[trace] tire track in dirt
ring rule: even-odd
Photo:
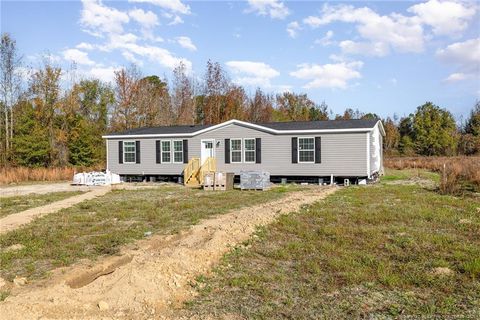
[[[301,206],[321,200],[335,191],[335,187],[317,187],[287,194],[280,200],[237,210],[203,221],[176,235],[162,236],[154,236],[147,240],[143,240],[122,250],[121,256],[104,258],[91,267],[79,265],[64,270],[42,285],[21,287],[0,304],[0,318],[5,319],[87,319],[110,318],[139,319],[164,318],[174,314],[174,309],[195,296],[196,292],[190,284],[198,275],[207,274],[232,247],[248,239],[255,230],[256,226],[269,224],[281,214],[297,211]]]

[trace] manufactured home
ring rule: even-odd
[[[216,125],[166,126],[131,129],[127,131],[105,135],[107,152],[107,169],[118,174],[125,180],[135,179],[154,180],[183,177],[185,184],[195,185],[200,183],[202,173],[208,171],[232,172],[239,176],[241,171],[268,171],[272,179],[286,178],[291,180],[312,179],[322,179],[327,182],[337,179],[373,179],[383,172],[383,159],[382,144],[385,132],[380,120],[338,120],[287,122],[253,123],[236,120],[230,120]]]

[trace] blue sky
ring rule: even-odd
[[[66,68],[75,60],[78,74],[83,77],[97,77],[110,82],[114,71],[133,62],[137,64],[145,75],[155,74],[170,78],[172,69],[181,61],[186,64],[193,77],[201,78],[208,59],[220,62],[229,73],[232,81],[242,84],[251,94],[258,85],[267,92],[281,92],[287,90],[306,93],[316,102],[326,101],[334,112],[341,113],[347,106],[385,116],[396,113],[401,116],[411,112],[426,101],[431,101],[450,110],[457,118],[468,113],[480,96],[480,5],[476,1],[432,0],[421,2],[393,1],[349,2],[284,1],[274,0],[221,1],[142,0],[114,1],[87,0],[83,1],[7,1],[1,3],[1,32],[10,32],[17,42],[26,64],[34,68],[39,66],[42,54],[49,53],[56,64]]]

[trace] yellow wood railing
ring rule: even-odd
[[[204,162],[200,168],[199,173],[199,179],[200,184],[203,184],[204,183],[204,179],[205,173],[210,172],[216,172],[216,158],[212,157],[208,157],[205,162]]]
[[[197,184],[201,185],[204,183],[204,179],[205,173],[210,172],[216,172],[216,159],[213,157],[208,157],[202,165],[200,165],[200,158],[192,158],[185,167],[184,172],[184,184],[187,185],[197,185]]]
[[[184,172],[184,183],[187,184],[196,176],[200,168],[200,158],[192,158],[185,167]]]

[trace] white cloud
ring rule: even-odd
[[[450,82],[463,80],[474,77],[480,81],[480,37],[475,39],[472,39],[461,42],[454,43],[448,46],[444,49],[437,50],[436,55],[441,61],[457,67],[458,71],[450,75],[446,80]]]
[[[184,21],[180,16],[176,15],[172,20],[172,21],[168,23],[168,25],[172,25],[183,24],[184,22]]]
[[[421,25],[415,17],[407,17],[399,14],[393,13],[389,15],[379,15],[368,7],[356,8],[350,5],[342,5],[334,6],[324,5],[321,16],[311,16],[304,19],[303,23],[313,28],[315,28],[335,22],[353,23],[357,25],[357,30],[361,37],[370,42],[375,43],[375,47],[390,47],[400,52],[421,52],[424,48],[424,42],[423,29]],[[370,54],[371,46],[357,45],[353,48],[351,43],[347,43],[355,53]]]
[[[300,24],[296,21],[292,21],[294,22],[290,22],[287,26],[287,32],[291,38],[295,38],[298,34],[298,31],[301,30]]]
[[[179,36],[181,37],[177,37],[176,39],[179,45],[184,48],[191,51],[196,51],[197,49],[190,38],[186,36]]]
[[[93,78],[98,79],[105,82],[113,82],[114,80],[114,72],[120,70],[120,68],[118,67],[94,67],[84,72],[84,75],[89,78]]]
[[[79,50],[77,49],[66,49],[68,50],[63,51],[63,56],[65,60],[72,61],[78,64],[83,65],[94,65],[95,63],[89,58],[87,53]]]
[[[140,24],[143,28],[147,29],[151,29],[158,25],[158,18],[156,14],[151,11],[145,11],[141,9],[135,9],[130,11],[129,12],[129,16]]]
[[[143,3],[149,3],[170,11],[173,12],[181,14],[191,14],[190,7],[186,5],[179,0],[129,0],[130,2]]]
[[[434,33],[440,35],[457,35],[467,28],[469,20],[471,20],[475,14],[475,7],[472,5],[464,2],[452,1],[446,1],[430,0],[430,1],[414,5],[408,9],[408,11],[417,15],[421,22],[432,27]]]
[[[283,19],[289,15],[290,13],[289,9],[284,5],[284,3],[278,0],[248,0],[249,6],[248,12],[255,12],[260,15],[269,16],[273,19]]]
[[[290,73],[290,75],[297,78],[310,81],[303,87],[307,89],[318,88],[332,88],[347,89],[349,81],[360,78],[362,77],[358,70],[364,65],[361,61],[353,61],[351,62],[342,62],[338,63],[321,65],[304,63],[297,66],[299,68],[295,71]]]
[[[132,53],[128,51],[124,51],[123,53],[122,51],[122,56],[128,61],[141,67],[142,65],[143,67],[143,61],[136,58]]]
[[[94,48],[94,46],[93,45],[88,43],[83,42],[79,44],[75,47],[78,49],[89,50],[93,50]]]
[[[101,0],[82,0],[83,6],[81,14],[80,22],[86,29],[90,33],[95,36],[100,37],[105,33],[123,33],[123,24],[130,22],[129,21],[129,17],[126,13],[110,7],[104,6]]]
[[[229,61],[225,63],[230,69],[235,77],[233,81],[240,85],[257,86],[270,87],[272,86],[270,82],[272,78],[273,79],[281,74],[276,70],[267,64],[262,62],[246,61]]]
[[[470,75],[463,73],[453,73],[448,76],[448,77],[444,79],[444,81],[449,82],[456,82],[465,80],[471,77],[470,76]]]
[[[326,32],[325,36],[320,39],[317,39],[313,42],[316,44],[317,44],[324,46],[328,46],[334,43],[333,42],[331,39],[333,38],[334,32],[331,30],[330,30]]]

